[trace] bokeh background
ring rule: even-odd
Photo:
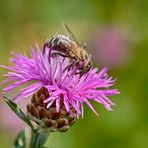
[[[47,37],[52,37],[55,33],[66,34],[61,24],[64,22],[69,25],[71,29],[82,43],[86,41],[88,50],[92,54],[94,65],[100,68],[106,66],[109,68],[109,74],[118,79],[115,87],[119,89],[121,94],[111,99],[116,103],[116,105],[113,112],[106,111],[101,105],[95,104],[94,105],[100,116],[98,117],[85,106],[85,112],[84,119],[79,119],[67,133],[53,133],[49,139],[46,145],[52,148],[123,148],[127,147],[140,148],[148,148],[148,88],[148,0],[0,0],[0,64],[9,65],[10,51],[14,51],[20,53],[29,52],[31,46],[33,46],[37,42],[41,48]],[[18,132],[25,126],[10,110],[3,101],[2,96],[2,88],[5,86],[0,86],[0,148],[10,148],[13,141]],[[1,68],[0,69],[0,82],[5,78],[2,75],[7,71]],[[25,107],[22,101],[21,106]]]

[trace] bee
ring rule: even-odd
[[[47,48],[48,46],[51,50],[51,56],[59,55],[65,57],[69,58],[71,62],[71,63],[68,68],[70,68],[74,66],[75,65],[77,66],[79,71],[78,73],[82,75],[81,76],[86,73],[91,69],[92,65],[91,55],[88,54],[86,50],[86,46],[85,44],[83,45],[79,43],[76,39],[74,35],[66,24],[64,24],[64,26],[66,30],[67,31],[69,36],[59,35],[57,34],[50,39],[47,40],[44,45],[43,49],[43,53],[45,53],[46,46]]]

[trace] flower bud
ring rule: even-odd
[[[71,109],[72,113],[67,112],[65,107],[62,101],[60,103],[60,109],[58,113],[56,109],[56,105],[55,101],[48,109],[47,107],[48,103],[44,103],[44,102],[50,95],[45,87],[42,87],[40,90],[35,93],[32,97],[31,103],[29,104],[27,104],[27,113],[31,120],[35,121],[38,125],[44,127],[48,128],[52,131],[58,131],[63,132],[67,131],[70,127],[71,126],[72,126],[75,121],[76,117],[76,113],[75,109],[71,106]]]

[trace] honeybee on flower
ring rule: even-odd
[[[0,66],[7,69],[11,71],[3,75],[8,78],[0,84],[11,82],[12,83],[2,90],[6,93],[23,84],[28,84],[28,86],[24,86],[24,88],[20,89],[19,93],[14,96],[13,99],[16,103],[21,100],[32,96],[31,101],[27,106],[28,113],[30,118],[35,121],[38,125],[49,128],[53,131],[66,131],[74,122],[76,118],[83,117],[84,110],[83,108],[84,102],[95,114],[99,115],[98,114],[93,107],[89,101],[92,100],[101,104],[109,111],[112,111],[111,106],[115,104],[109,99],[109,96],[113,96],[119,94],[119,90],[110,88],[116,82],[112,78],[107,75],[107,68],[103,68],[99,72],[97,68],[87,68],[90,60],[76,60],[77,56],[73,56],[72,52],[66,50],[60,49],[62,48],[58,41],[53,47],[49,46],[45,46],[42,50],[36,45],[36,50],[31,48],[31,57],[29,57],[25,54],[26,55],[17,54],[12,52],[13,58],[10,60],[13,66],[4,66],[2,65]],[[54,42],[55,38],[50,40],[50,44]],[[72,65],[71,59],[72,59],[75,64]],[[68,38],[69,42],[74,42]],[[88,56],[87,52],[84,53]],[[56,56],[53,56],[55,52]],[[82,63],[84,62],[84,66]],[[81,68],[80,64],[82,64]],[[77,62],[79,65],[76,64]]]
[[[49,50],[49,47],[51,50],[51,55],[53,56],[60,55],[64,57],[68,57],[70,60],[70,65],[67,67],[68,69],[76,65],[78,68],[80,74],[82,75],[86,73],[91,69],[92,65],[91,55],[87,53],[86,46],[85,44],[83,45],[79,43],[74,35],[66,24],[64,24],[64,26],[66,30],[67,31],[69,36],[61,35],[57,34],[53,37],[52,38],[47,40],[44,45],[43,50],[44,54],[47,46]]]

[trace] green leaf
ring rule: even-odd
[[[5,97],[4,98],[5,101],[15,114],[28,125],[31,127],[31,134],[32,132],[30,144],[29,148],[45,148],[47,147],[43,147],[43,146],[48,138],[50,134],[50,130],[46,129],[38,129],[40,128],[35,129],[30,120],[28,116],[25,114],[23,112],[18,106],[16,103],[9,99]],[[26,148],[26,135],[24,129],[17,137],[14,143],[13,148]]]
[[[26,134],[25,130],[24,130],[20,132],[16,138],[13,144],[13,147],[11,148],[26,148],[27,146],[26,138]]]
[[[16,103],[9,99],[4,96],[4,99],[5,101],[15,114],[28,125],[33,129],[34,129],[32,124],[30,120],[26,115],[26,113],[25,115],[21,109],[20,109]]]

